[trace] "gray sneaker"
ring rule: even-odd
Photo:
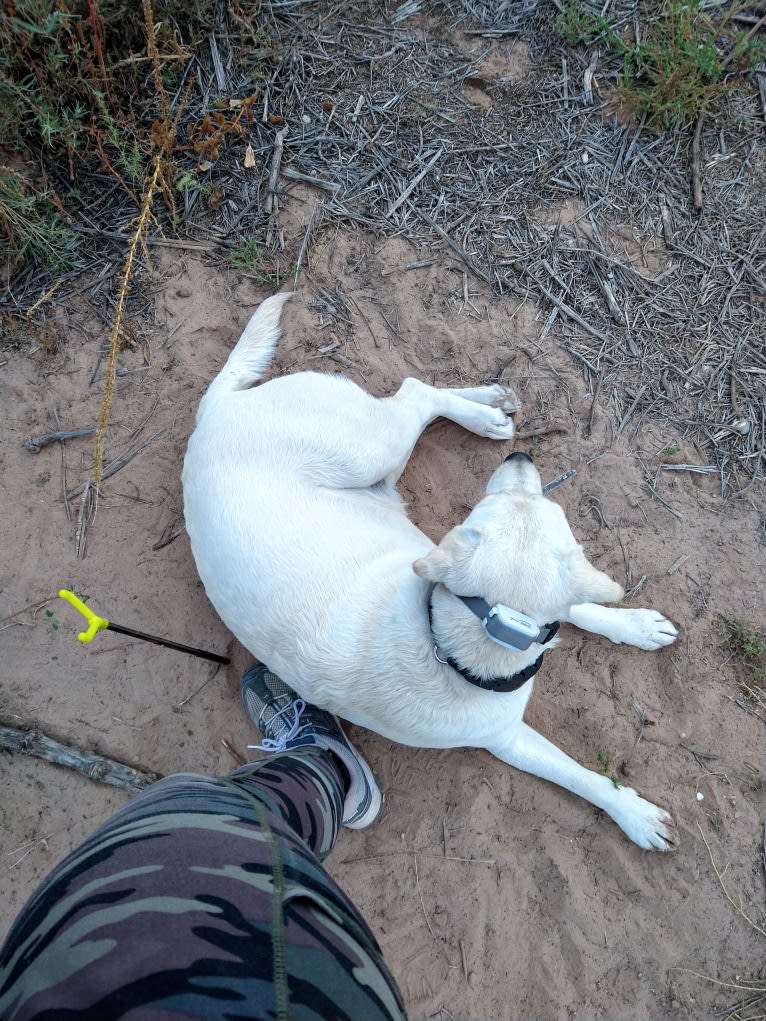
[[[350,783],[345,797],[343,825],[359,830],[374,823],[382,808],[382,796],[371,769],[365,760],[353,747],[344,734],[335,716],[305,701],[264,665],[255,665],[243,676],[241,687],[242,700],[247,715],[264,736],[263,743],[247,747],[275,753],[317,747],[330,751],[339,759],[348,775]]]

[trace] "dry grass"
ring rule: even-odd
[[[320,231],[340,222],[410,239],[414,258],[447,257],[498,293],[534,297],[546,315],[541,336],[555,330],[621,428],[637,429],[645,415],[667,418],[675,435],[697,439],[708,453],[699,467],[719,472],[722,492],[745,493],[766,470],[766,156],[763,107],[756,89],[740,89],[725,98],[721,120],[706,119],[697,136],[704,201],[701,213],[694,208],[688,177],[692,140],[669,131],[654,137],[615,118],[612,97],[619,85],[619,70],[562,48],[544,4],[509,5],[499,17],[495,5],[459,1],[413,0],[383,15],[379,6],[307,5],[275,0],[244,26],[233,9],[213,23],[202,40],[175,38],[177,80],[165,97],[166,116],[178,120],[178,137],[171,154],[180,196],[175,227],[204,246],[215,246],[236,264],[246,260],[246,242],[263,253],[276,280],[309,261],[310,244]],[[66,203],[74,227],[98,240],[101,252],[91,268],[102,268],[104,244],[125,250],[124,223],[138,215],[122,189]],[[279,205],[285,193],[309,180],[318,196],[307,235],[290,245],[279,232]],[[484,71],[483,57],[496,40],[520,35],[531,45],[533,70],[521,80]],[[54,277],[30,269],[18,276],[4,306],[25,309],[50,287]],[[197,79],[185,109],[181,99],[193,74]],[[62,194],[62,168],[47,168]],[[574,212],[567,222],[558,215],[565,200]],[[465,82],[487,98],[480,109]],[[166,212],[163,231],[174,229]]]

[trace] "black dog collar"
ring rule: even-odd
[[[494,677],[486,679],[481,679],[460,666],[450,656],[445,660],[440,659],[437,646],[434,646],[434,652],[438,660],[449,665],[467,681],[471,684],[480,688],[497,692],[511,692],[519,689],[538,672],[543,663],[544,653],[541,653],[536,661],[510,677]]]
[[[544,652],[531,664],[522,670],[510,676],[484,679],[478,677],[459,665],[452,657],[442,658],[439,654],[440,650],[435,643],[433,652],[437,660],[449,666],[457,672],[469,683],[482,689],[505,693],[517,690],[521,687],[538,672],[543,662]],[[478,597],[458,597],[478,616],[484,620],[491,608],[486,601]],[[546,624],[542,630],[536,644],[545,644],[551,641],[560,628],[559,621]],[[429,593],[428,602],[429,623],[432,630],[432,612],[431,593]]]

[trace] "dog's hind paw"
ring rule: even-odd
[[[497,384],[468,388],[452,388],[438,392],[460,400],[440,412],[477,435],[498,440],[511,440],[514,435],[514,424],[510,416],[519,409],[520,404],[515,394],[510,388]]]
[[[489,438],[500,440],[509,440],[513,438],[515,431],[513,420],[500,409],[496,408],[491,410],[490,414],[484,426],[483,434]]]
[[[629,804],[621,806],[620,810],[612,817],[632,841],[645,850],[673,851],[677,849],[679,842],[678,832],[674,820],[666,811],[643,799],[632,788],[620,788],[621,799],[627,799]]]
[[[491,403],[495,407],[503,411],[506,415],[510,415],[520,410],[521,406],[521,402],[512,388],[496,384],[491,387],[495,395]]]

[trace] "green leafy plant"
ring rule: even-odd
[[[271,30],[260,15],[259,0],[244,0],[222,5],[213,0],[148,0],[128,5],[102,0],[7,0],[0,18],[0,138],[9,168],[0,167],[0,265],[5,279],[17,273],[29,260],[48,270],[78,268],[77,252],[92,245],[85,231],[72,231],[66,218],[79,219],[82,196],[92,194],[106,176],[116,180],[134,208],[141,211],[148,184],[176,219],[174,174],[193,171],[195,157],[214,162],[222,146],[247,134],[259,93],[234,101],[225,96],[197,120],[187,124],[185,111],[194,91],[195,73],[189,66],[196,46],[205,45],[223,23],[235,25],[243,38],[262,41],[261,50],[271,50]],[[258,253],[244,250],[244,268],[272,279]],[[142,218],[143,225],[155,214],[150,208]],[[179,190],[192,186],[190,175]],[[195,189],[204,194],[205,184],[198,182]],[[253,79],[266,74],[255,69]]]
[[[38,194],[22,176],[8,167],[0,166],[0,263],[4,263],[12,269],[32,258],[36,264],[55,270],[72,269],[77,263],[78,236],[67,224],[54,204],[45,193]]]
[[[560,11],[555,20],[555,27],[560,37],[571,46],[585,45],[589,46],[602,44],[619,53],[624,47],[621,36],[613,29],[605,18],[590,11],[576,2],[570,2]]]
[[[756,37],[738,26],[733,17],[740,8],[736,2],[724,7],[704,8],[700,0],[668,0],[641,23],[642,31],[639,39],[617,32],[604,17],[594,14],[573,0],[558,15],[555,24],[560,37],[571,46],[597,47],[623,63],[619,95],[628,108],[651,128],[661,130],[715,111],[723,99],[737,87],[736,72],[752,71],[763,56],[763,45]]]
[[[722,615],[718,619],[717,624],[719,632],[726,641],[737,660],[745,670],[751,679],[763,685],[766,680],[766,629],[755,627],[746,622],[736,618]]]
[[[601,768],[601,772],[608,777],[616,789],[622,788],[622,780],[616,772],[612,772],[612,761],[605,751],[599,751],[597,755],[597,760]]]
[[[240,248],[229,252],[229,262],[236,268],[246,271],[256,278],[257,283],[272,284],[277,282],[276,276],[271,271],[271,260],[266,250],[252,237]]]
[[[191,171],[185,171],[176,178],[175,183],[176,190],[183,193],[187,188],[206,196],[210,191],[210,185],[200,180],[197,174]]]

